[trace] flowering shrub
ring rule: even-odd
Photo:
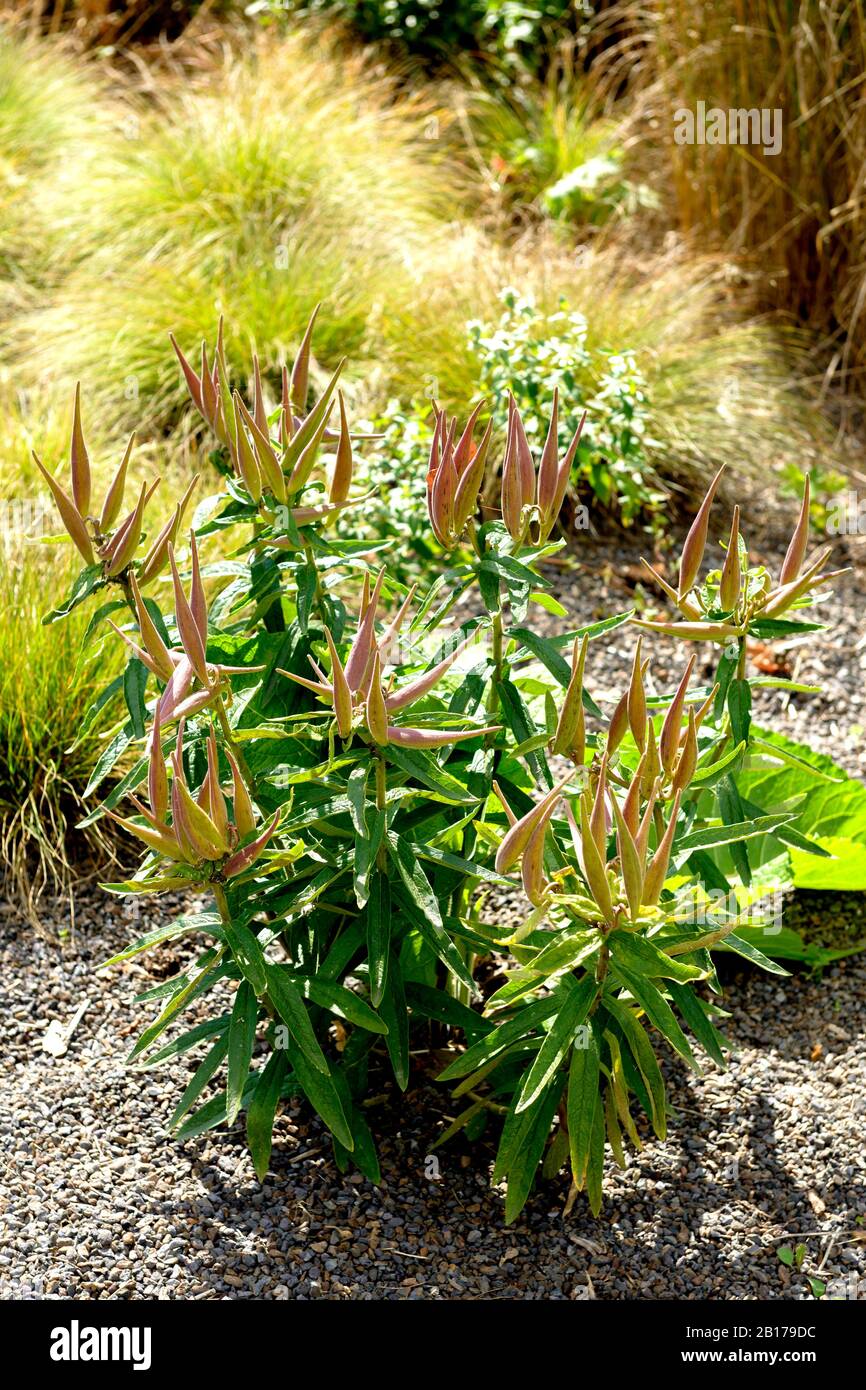
[[[571,475],[581,502],[592,496],[604,506],[616,509],[627,526],[642,510],[650,511],[664,501],[648,460],[645,447],[648,418],[647,388],[633,355],[629,351],[611,352],[589,347],[587,318],[563,302],[556,313],[545,316],[531,300],[508,288],[502,292],[503,313],[495,328],[476,322],[469,325],[470,341],[480,364],[480,387],[495,402],[505,400],[509,391],[519,405],[529,439],[543,437],[554,391],[557,387],[565,404],[559,427],[559,444],[564,448],[578,421],[573,417],[574,401],[586,397],[589,419],[572,463]]]
[[[193,483],[158,536],[147,535],[148,484],[122,516],[128,448],[100,508],[94,504],[77,394],[70,454],[71,491],[42,469],[84,567],[56,622],[91,595],[100,595],[90,628],[108,621],[129,649],[125,672],[96,704],[93,721],[125,701],[90,783],[92,792],[123,759],[124,770],[89,818],[113,815],[145,852],[134,878],[105,886],[120,895],[195,889],[204,905],[137,940],[110,965],[167,940],[193,937],[200,945],[193,964],[158,989],[158,1011],[129,1056],[142,1069],[203,1046],[205,1050],[171,1122],[180,1139],[244,1116],[256,1173],[268,1172],[275,1116],[283,1099],[304,1095],[332,1134],[336,1161],[377,1180],[379,1168],[364,1103],[370,1068],[385,1061],[401,1091],[409,1085],[412,1031],[434,1028],[453,1053],[441,1076],[467,1104],[445,1135],[503,1119],[493,1179],[507,1181],[506,1219],[515,1219],[542,1164],[549,1175],[565,1166],[598,1212],[606,1149],[622,1165],[626,1141],[640,1148],[648,1125],[663,1140],[668,1116],[656,1049],[662,1038],[695,1070],[697,1047],[724,1064],[713,948],[722,944],[769,970],[783,971],[742,934],[737,890],[751,881],[750,846],[766,837],[821,854],[797,828],[798,810],[771,810],[738,792],[743,762],[791,758],[752,728],[746,635],[811,630],[797,615],[827,583],[823,552],[807,562],[808,498],[779,576],[749,566],[736,512],[722,567],[700,578],[716,477],[684,544],[677,586],[658,580],[676,611],[664,623],[638,622],[629,611],[549,639],[532,628],[532,605],[550,603],[541,563],[564,543],[550,538],[582,438],[582,418],[563,446],[557,395],[542,447],[533,454],[521,410],[509,397],[498,518],[479,524],[478,500],[492,457],[493,425],[477,409],[463,427],[437,408],[425,483],[429,526],[447,560],[429,588],[404,588],[387,545],[336,533],[333,522],[367,504],[352,490],[356,449],[336,371],[317,400],[308,393],[311,324],[272,410],[254,362],[252,402],[233,389],[221,337],[196,369],[176,348],[189,391],[230,467],[221,491],[198,505],[183,552],[181,533]],[[655,630],[713,647],[719,657],[712,687],[692,689],[693,654],[668,695],[648,695],[646,640]],[[632,621],[639,629],[629,687],[604,715],[584,683],[589,644]],[[484,903],[490,888],[521,894],[527,906],[517,929],[500,925]],[[200,1013],[217,983],[232,1004],[165,1041],[193,1001]],[[497,956],[505,979],[482,1004],[479,966]],[[208,566],[202,549],[216,535],[231,547]],[[447,623],[459,599],[476,599],[458,628]]]

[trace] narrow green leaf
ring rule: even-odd
[[[225,1057],[229,1046],[229,1037],[225,1034],[215,1042],[201,1062],[183,1093],[169,1121],[168,1128],[173,1131],[179,1126],[183,1118],[196,1102]]]
[[[286,1050],[276,1050],[271,1055],[266,1065],[258,1074],[254,1093],[247,1108],[247,1141],[257,1176],[262,1183],[268,1171],[272,1146],[273,1126],[287,1064]]]
[[[586,1187],[591,1212],[596,1218],[601,1211],[605,1142],[605,1123],[603,1106],[599,1102],[594,1113],[591,1143],[586,1173]]]
[[[409,1081],[409,1021],[401,969],[396,956],[392,953],[386,976],[386,987],[379,1005],[379,1013],[388,1028],[386,1044],[396,1082],[399,1088],[405,1092]]]
[[[298,1047],[312,1069],[324,1074],[328,1074],[328,1064],[317,1040],[301,994],[284,966],[266,965],[268,992],[270,999]]]
[[[455,1080],[471,1073],[514,1043],[529,1037],[544,1020],[557,1011],[558,1003],[556,997],[547,996],[520,1008],[515,1017],[497,1025],[494,1031],[470,1047],[447,1066],[437,1079],[441,1081]]]
[[[696,967],[670,957],[651,941],[636,934],[617,930],[609,934],[607,941],[615,964],[643,976],[658,977],[684,982],[702,977],[704,972]]]
[[[258,1002],[252,986],[246,978],[238,986],[232,1011],[228,1037],[228,1067],[226,1117],[229,1124],[233,1123],[240,1109],[244,1089],[248,1076],[255,1042],[258,1011]]]
[[[258,997],[264,994],[267,988],[266,966],[262,949],[255,934],[245,923],[240,921],[223,924],[223,932],[237,964]]]
[[[340,984],[316,978],[311,978],[304,981],[304,991],[313,1002],[361,1028],[377,1034],[384,1035],[388,1032],[387,1026],[370,1005],[352,990]]]
[[[663,994],[646,978],[624,969],[617,964],[617,971],[625,982],[633,996],[644,1010],[648,1018],[674,1048],[689,1064],[696,1072],[700,1073],[700,1069],[687,1039]]]
[[[391,949],[391,904],[390,885],[387,874],[377,867],[371,877],[369,898],[366,907],[366,933],[369,964],[371,997],[374,1007],[378,1007],[385,993]]]
[[[729,933],[724,939],[724,948],[729,949],[740,955],[762,969],[771,973],[782,976],[787,976],[791,973],[777,962],[770,959],[755,946],[734,933]]]
[[[530,1107],[551,1081],[574,1040],[575,1031],[586,1018],[600,988],[592,975],[587,975],[579,984],[574,984],[569,977],[557,991],[559,998],[559,1013],[542,1043],[537,1056],[524,1081],[516,1107],[518,1113]]]
[[[652,1046],[645,1030],[630,1006],[606,994],[604,1000],[605,1007],[619,1025],[644,1085],[650,1105],[653,1128],[659,1140],[664,1140],[666,1132],[666,1109],[663,1079]]]
[[[137,657],[131,657],[127,664],[124,674],[124,697],[130,717],[135,738],[143,738],[145,734],[146,717],[145,700],[145,692],[149,671]]]
[[[510,1225],[517,1217],[525,1204],[533,1185],[537,1169],[550,1133],[551,1123],[562,1093],[563,1082],[554,1082],[539,1097],[532,1108],[525,1112],[530,1118],[530,1123],[524,1135],[523,1141],[508,1167],[505,1209],[505,1222]]]
[[[720,1036],[704,1012],[699,1001],[689,987],[673,982],[668,987],[671,996],[688,1026],[710,1057],[722,1067],[727,1065],[721,1046]]]
[[[354,1148],[354,1138],[341,1100],[327,1064],[324,1072],[309,1064],[307,1054],[290,1037],[289,1044],[290,1058],[299,1083],[309,1101],[334,1136],[351,1152]]]
[[[731,681],[727,695],[727,705],[731,721],[731,729],[735,743],[744,742],[748,744],[751,720],[751,692],[749,680],[738,678]]]
[[[585,1046],[573,1045],[569,1070],[567,1101],[567,1117],[570,1154],[573,1178],[578,1188],[583,1186],[590,1154],[594,1118],[599,1099],[600,1062],[598,1045],[594,1030],[589,1028],[581,1041],[585,1042]]]

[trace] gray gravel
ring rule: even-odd
[[[802,972],[781,980],[726,963],[728,1035],[736,1049],[725,1073],[710,1063],[698,1079],[672,1059],[666,1067],[674,1114],[666,1144],[651,1140],[623,1173],[608,1165],[603,1216],[594,1220],[581,1196],[565,1218],[566,1177],[540,1185],[515,1227],[503,1226],[501,1193],[489,1189],[490,1144],[457,1142],[437,1151],[439,1177],[431,1176],[430,1146],[452,1115],[447,1089],[431,1083],[435,1059],[420,1053],[407,1097],[395,1093],[384,1072],[369,1119],[380,1143],[384,1182],[376,1189],[357,1173],[337,1174],[321,1124],[302,1106],[279,1117],[271,1173],[262,1186],[254,1176],[239,1127],[178,1144],[164,1136],[165,1125],[196,1058],[143,1074],[125,1072],[123,1059],[154,1005],[135,1005],[134,996],[184,965],[186,947],[175,944],[99,975],[94,968],[121,945],[177,909],[169,902],[143,903],[136,922],[117,901],[88,888],[77,903],[76,931],[61,950],[36,936],[11,907],[0,908],[0,1013],[5,1044],[0,1103],[4,1171],[0,1183],[0,1296],[7,1298],[502,1299],[810,1299],[808,1276],[822,1279],[833,1297],[866,1297],[866,1165],[862,1145],[866,1019],[866,958],[856,955],[812,979]],[[865,595],[861,570],[843,580],[827,613],[832,632],[786,654],[801,679],[828,682],[825,696],[761,696],[762,713],[774,726],[829,752],[854,775],[866,771],[862,726],[866,652],[860,640]],[[604,616],[634,600],[640,544],[581,541],[577,568],[558,575],[556,588],[582,622]],[[607,646],[591,649],[589,687],[597,697],[617,695],[628,672],[630,640],[618,632]],[[862,895],[804,896],[805,912],[821,923],[830,910],[838,933],[862,935]],[[84,997],[90,1002],[63,1058],[52,1058],[40,1046],[49,1022],[67,1023]],[[750,520],[750,541],[777,554],[784,549],[776,518]],[[653,643],[653,672],[662,690],[682,666],[665,643]],[[806,1252],[800,1271],[788,1270],[776,1257],[779,1246],[800,1244]],[[54,932],[64,924],[64,907],[44,908]]]
[[[60,952],[8,916],[0,956],[4,1053],[0,1117],[5,1166],[0,1188],[0,1292],[3,1298],[503,1299],[809,1299],[806,1274],[819,1275],[839,1296],[866,1295],[866,1170],[862,1146],[866,963],[857,956],[827,971],[822,980],[771,978],[747,971],[728,983],[729,1035],[737,1049],[729,1069],[692,1077],[673,1059],[667,1067],[674,1114],[667,1143],[650,1142],[624,1173],[609,1165],[603,1216],[593,1219],[581,1196],[565,1219],[566,1178],[543,1183],[513,1228],[503,1226],[501,1192],[489,1190],[490,1145],[438,1149],[439,1179],[428,1176],[430,1146],[452,1113],[447,1090],[428,1080],[432,1058],[420,1054],[410,1092],[400,1099],[382,1073],[383,1100],[369,1114],[381,1143],[383,1183],[376,1189],[357,1173],[337,1174],[321,1124],[303,1107],[278,1118],[272,1172],[262,1187],[256,1182],[239,1128],[176,1144],[163,1129],[194,1061],[139,1075],[125,1072],[122,1059],[154,1006],[132,1004],[133,996],[181,965],[186,957],[173,945],[97,976],[93,968],[139,930],[159,923],[166,905],[146,905],[137,924],[97,893],[80,904],[77,938]],[[67,1022],[83,997],[90,1003],[64,1057],[55,1060],[40,1048],[49,1021]],[[802,1242],[808,1250],[802,1273],[792,1273],[777,1260],[778,1247]]]

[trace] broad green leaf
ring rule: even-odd
[[[843,891],[866,891],[866,849],[861,841],[840,837],[826,837],[820,846],[804,851],[800,847],[794,848],[791,840],[791,859],[795,885],[801,889]],[[816,858],[816,853],[823,853],[826,858]]]

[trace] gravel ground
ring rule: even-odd
[[[175,1144],[163,1130],[192,1064],[141,1074],[126,1073],[121,1060],[154,1006],[133,1004],[133,995],[178,967],[184,958],[173,945],[97,976],[93,968],[133,934],[158,922],[165,906],[146,906],[138,923],[114,915],[97,895],[80,905],[77,942],[61,952],[8,921],[2,952],[4,1065],[0,1111],[5,1173],[0,1183],[0,1296],[7,1298],[504,1299],[809,1299],[806,1274],[819,1275],[839,1296],[866,1295],[866,1161],[862,1150],[866,961],[851,957],[815,980],[745,974],[728,980],[729,1036],[736,1048],[730,1067],[694,1078],[673,1059],[666,1068],[675,1113],[667,1143],[650,1142],[623,1173],[609,1166],[603,1215],[593,1220],[582,1196],[565,1219],[566,1178],[543,1183],[514,1227],[503,1226],[501,1193],[489,1188],[490,1147],[437,1149],[439,1179],[429,1162],[430,1146],[450,1115],[448,1092],[427,1080],[430,1057],[417,1056],[415,1078],[404,1101],[383,1081],[384,1100],[369,1115],[381,1142],[383,1183],[376,1189],[357,1173],[337,1174],[321,1127],[306,1109],[292,1109],[278,1119],[272,1174],[258,1186],[239,1129]],[[49,1021],[67,1022],[84,997],[90,1002],[63,1058],[40,1050]],[[779,1245],[800,1243],[808,1250],[802,1273],[791,1274],[776,1258]]]
[[[501,1193],[489,1190],[490,1147],[451,1145],[428,1157],[435,1138],[452,1115],[447,1090],[429,1082],[432,1058],[419,1053],[410,1093],[401,1099],[384,1080],[369,1119],[380,1140],[384,1182],[376,1189],[357,1173],[337,1174],[322,1127],[306,1108],[291,1108],[278,1119],[271,1176],[257,1184],[239,1128],[178,1144],[163,1134],[170,1112],[195,1063],[183,1059],[160,1071],[125,1072],[122,1059],[154,1008],[133,998],[184,965],[183,948],[175,943],[100,975],[93,968],[140,931],[159,924],[171,903],[143,904],[135,921],[116,900],[87,889],[77,903],[75,935],[60,949],[38,938],[11,906],[0,910],[0,998],[6,1062],[0,1087],[0,1131],[5,1157],[0,1187],[0,1296],[7,1298],[504,1299],[810,1299],[809,1276],[825,1281],[834,1297],[866,1297],[866,1166],[861,1143],[866,1026],[866,957],[845,959],[814,980],[802,972],[780,979],[726,964],[731,1066],[695,1078],[672,1059],[666,1069],[675,1113],[665,1145],[651,1140],[623,1173],[609,1166],[603,1215],[593,1220],[582,1196],[565,1218],[566,1178],[542,1184],[513,1228],[503,1226]],[[792,664],[799,679],[827,683],[822,696],[761,696],[761,714],[776,727],[827,751],[854,775],[866,772],[862,717],[866,654],[862,640],[863,571],[844,578],[826,615],[832,630],[814,642],[768,654]],[[562,572],[555,587],[583,622],[634,602],[639,547],[585,541],[576,549],[580,568]],[[597,697],[618,695],[629,668],[629,639],[617,632],[604,650],[592,647],[588,684]],[[42,1038],[51,1020],[66,1024],[84,998],[89,1004],[62,1058],[42,1051]],[[827,900],[841,932],[862,933],[862,894]],[[681,663],[664,644],[654,644],[653,676],[666,689]],[[749,537],[765,553],[779,551],[778,525],[772,517]],[[790,1271],[777,1258],[780,1245],[806,1246],[801,1271]],[[800,911],[821,924],[826,911],[817,895],[804,895]],[[55,929],[64,925],[64,908],[45,909]]]

